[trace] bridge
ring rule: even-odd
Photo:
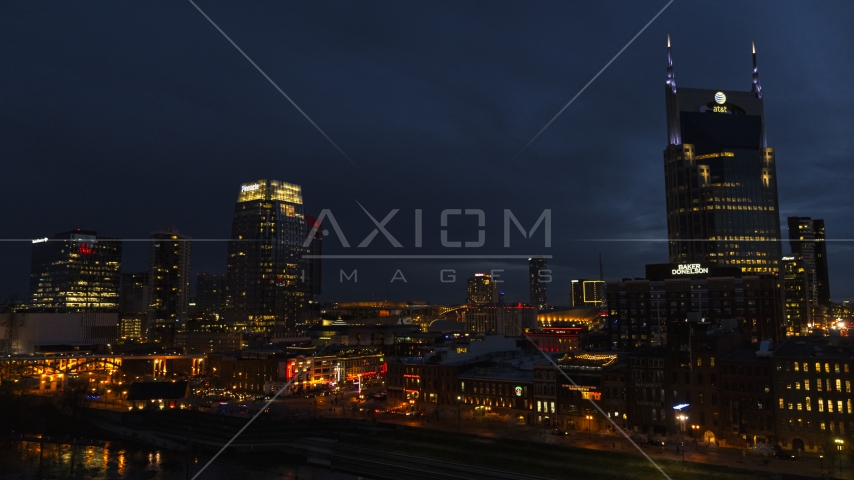
[[[38,382],[38,390],[54,390],[65,386],[68,378],[75,378],[83,376],[95,376],[93,380],[103,383],[114,383],[122,372],[127,371],[144,375],[163,376],[172,371],[180,371],[190,375],[204,374],[205,354],[174,354],[128,355],[75,352],[72,353],[52,353],[21,355],[10,355],[0,356],[0,383],[7,381],[22,382],[33,385]]]

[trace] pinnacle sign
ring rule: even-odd
[[[709,272],[708,267],[703,267],[701,264],[697,263],[695,264],[681,264],[676,268],[671,270],[673,275],[687,275],[708,274]]]

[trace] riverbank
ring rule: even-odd
[[[529,437],[517,431],[507,439],[489,432],[463,433],[453,429],[395,424],[392,419],[316,418],[294,416],[285,418],[261,417],[244,431],[217,462],[233,459],[238,464],[244,464],[248,455],[257,459],[250,465],[255,467],[265,458],[288,458],[290,463],[299,462],[319,467],[390,479],[405,478],[409,480],[450,478],[487,479],[510,478],[555,479],[573,477],[609,479],[615,477],[641,479],[663,477],[652,464],[634,451],[599,449],[574,446],[550,437]],[[96,439],[169,453],[185,462],[188,457],[192,459],[191,469],[217,452],[249,420],[245,417],[180,410],[122,412],[86,409],[77,421],[64,415],[44,427],[51,441],[86,442]],[[721,469],[720,465],[676,461],[658,456],[654,459],[672,479],[710,476],[727,480],[768,479],[783,478],[779,472],[740,468]],[[45,405],[34,405],[30,408],[44,409]]]

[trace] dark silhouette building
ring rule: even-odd
[[[547,267],[547,262],[545,258],[531,258],[529,261],[529,274],[530,304],[536,307],[538,311],[546,310],[548,306],[547,293],[547,288],[548,282],[545,280],[551,280],[551,272]]]
[[[151,236],[149,271],[149,302],[150,306],[149,341],[158,342],[172,347],[177,324],[182,320],[186,320],[190,294],[190,278],[191,246],[190,237],[180,234],[177,230],[168,229],[163,231],[153,232]]]
[[[226,276],[223,274],[210,274],[205,272],[196,275],[196,288],[195,303],[196,317],[205,321],[217,321],[224,312],[226,301]]]
[[[807,300],[811,314],[811,323],[819,328],[827,328],[829,319],[828,311],[831,305],[829,289],[826,243],[825,238],[824,221],[819,219],[814,220],[809,217],[788,217],[788,224],[790,244],[793,256],[804,264],[808,285],[807,292]]]
[[[811,288],[816,304],[829,307],[830,301],[829,280],[824,220],[807,217],[793,217],[788,217],[788,229],[791,251],[794,256],[801,257],[808,266],[811,279]]]
[[[119,336],[122,341],[132,341],[143,342],[147,337],[147,331],[150,305],[149,298],[149,272],[144,272],[121,274],[121,281],[120,326]]]

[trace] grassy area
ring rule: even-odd
[[[473,442],[474,436],[423,429],[407,428],[403,430],[379,433],[368,440],[364,438],[351,438],[342,441],[359,447],[376,449],[384,452],[402,454],[505,471],[558,479],[577,478],[610,480],[614,478],[641,479],[665,478],[644,457],[624,453],[592,450],[517,440],[497,439],[490,443]],[[672,480],[706,478],[730,480],[767,479],[771,476],[763,473],[729,467],[669,460],[655,460]]]

